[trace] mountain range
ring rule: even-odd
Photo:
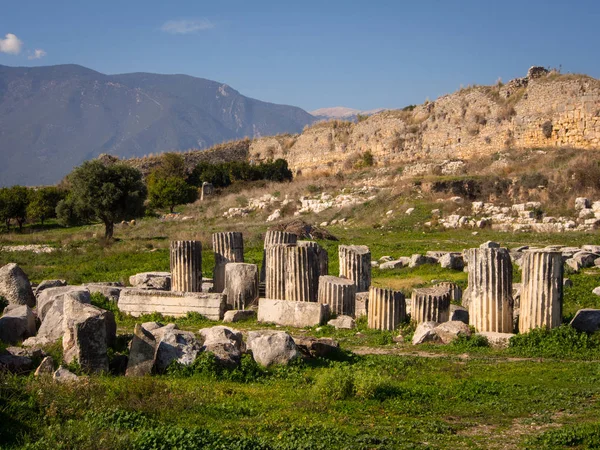
[[[369,116],[385,110],[381,108],[380,109],[366,110],[365,111],[346,107],[337,106],[337,107],[322,108],[309,112],[319,120],[329,120],[333,119],[342,120],[351,120],[353,121],[357,119],[358,115]]]
[[[165,75],[146,73],[106,75],[78,65],[64,65],[40,67],[10,67],[0,65],[0,187],[14,184],[31,185],[43,185],[56,183],[76,165],[105,153],[127,158],[173,150],[202,149],[227,140],[297,132],[318,119],[298,107],[268,103],[246,97],[225,84],[184,75]]]

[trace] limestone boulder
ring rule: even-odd
[[[379,268],[383,270],[397,269],[400,268],[407,267],[410,263],[410,258],[406,257],[402,257],[398,259],[381,263],[380,262]]]
[[[323,324],[329,316],[329,305],[310,302],[266,299],[262,298],[259,300],[258,313],[258,321],[273,323],[279,325],[297,327],[297,328],[308,327]]]
[[[133,338],[130,345],[129,357],[125,373],[126,376],[142,376],[151,374],[156,360],[157,342],[155,336],[142,325],[136,324],[134,329]]]
[[[28,277],[18,265],[14,263],[10,263],[0,268],[0,296],[4,297],[8,302],[10,304],[26,305],[32,308],[36,305],[35,297]]]
[[[596,254],[584,251],[581,251],[574,254],[572,258],[573,259],[578,262],[581,268],[586,268],[593,267],[595,260],[600,256]]]
[[[118,303],[121,291],[124,287],[116,286],[111,284],[97,283],[90,283],[83,286],[89,290],[90,294],[98,293],[101,294],[111,301],[111,302]]]
[[[479,332],[477,334],[486,338],[490,346],[496,348],[508,348],[510,340],[516,334],[510,333],[488,332]]]
[[[468,325],[461,321],[450,321],[439,324],[433,331],[437,334],[442,343],[446,344],[450,343],[456,339],[460,336],[471,336],[471,331]]]
[[[253,310],[229,310],[231,311],[226,311],[223,318],[223,322],[237,322],[252,319],[256,317],[256,312]]]
[[[413,254],[410,258],[409,262],[408,267],[412,268],[416,268],[421,266],[425,264],[436,264],[438,261],[438,259],[433,257],[423,255],[419,254]]]
[[[37,377],[44,375],[49,375],[53,373],[54,371],[54,359],[50,356],[46,356],[41,362],[39,366],[37,368],[34,374]]]
[[[77,361],[84,371],[92,373],[109,372],[107,351],[109,342],[114,341],[116,329],[115,319],[112,313],[88,304],[83,304],[74,296],[67,295],[64,299],[63,311],[63,358],[66,363]]]
[[[144,272],[131,276],[129,279],[131,286],[139,288],[151,289],[160,290],[170,290],[171,286],[171,272]]]
[[[464,259],[460,253],[447,253],[439,258],[439,263],[442,268],[453,270],[462,271],[465,266]]]
[[[53,380],[59,383],[70,383],[77,382],[80,378],[76,375],[63,366],[60,366],[53,374]]]
[[[10,344],[15,344],[23,340],[36,334],[36,322],[35,317],[31,309],[26,305],[9,305],[5,310],[4,315],[0,319],[0,341]]]
[[[255,361],[262,366],[267,367],[274,365],[286,365],[300,356],[300,353],[293,339],[288,333],[279,331],[263,330],[265,331],[249,331],[247,339],[247,349],[251,351]]]
[[[87,288],[79,286],[60,286],[58,287],[53,287],[47,288],[40,293],[37,298],[37,312],[39,319],[43,322],[47,313],[54,303],[58,300],[61,309],[65,295],[69,295],[75,297],[81,303],[90,304],[91,300],[91,296],[90,292]]]
[[[336,329],[352,329],[356,328],[356,324],[355,320],[351,317],[346,315],[341,315],[333,319],[328,321],[328,325],[332,326]]]
[[[600,309],[579,309],[576,314],[570,323],[572,327],[579,331],[592,332],[597,332],[600,328]]]
[[[179,330],[167,325],[163,331],[159,328],[153,333],[156,337],[161,335],[157,350],[155,368],[159,373],[164,372],[171,363],[175,362],[184,366],[191,365],[202,350],[202,345],[193,332]]]
[[[33,370],[34,366],[32,359],[26,356],[19,356],[7,353],[0,355],[0,372],[9,372],[15,374],[25,374],[30,372]]]
[[[331,338],[296,337],[293,338],[293,339],[299,351],[306,357],[320,357],[325,358],[333,356],[339,353],[339,343]]]
[[[214,326],[216,327],[204,328],[198,331],[203,340],[202,350],[213,353],[221,365],[228,367],[235,367],[240,363],[241,357],[245,350],[242,333],[237,330],[223,326]]]
[[[438,323],[429,321],[430,322],[423,322],[419,323],[413,335],[412,344],[415,345],[421,344],[427,342],[439,342],[440,340],[439,336],[436,334],[435,329],[438,325]]]
[[[470,323],[469,322],[469,313],[467,308],[452,304],[450,306],[450,310],[449,321],[460,321],[466,324]]]
[[[35,288],[34,293],[36,297],[37,298],[39,294],[46,289],[56,287],[62,287],[67,286],[67,282],[64,280],[44,280]]]

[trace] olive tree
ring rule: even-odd
[[[0,189],[0,220],[3,220],[8,231],[10,228],[10,220],[15,219],[21,231],[27,215],[28,197],[28,188],[21,186],[12,186],[12,187]]]
[[[147,193],[140,171],[123,163],[105,164],[98,160],[88,161],[77,167],[67,176],[67,181],[70,191],[66,199],[60,202],[57,208],[58,219],[65,224],[69,224],[75,221],[84,221],[99,220],[105,225],[105,239],[113,238],[114,226],[115,222],[138,217],[143,214],[143,205]]]

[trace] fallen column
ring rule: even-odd
[[[563,265],[561,252],[541,251],[526,251],[523,257],[522,270],[522,285],[519,322],[519,332],[524,333],[536,328],[554,328],[560,326],[562,321]]]
[[[223,292],[224,287],[225,265],[228,263],[244,263],[244,255],[243,236],[241,232],[221,232],[212,234],[212,240],[215,259],[215,266],[213,274],[213,292]]]
[[[201,292],[202,288],[202,246],[200,241],[171,241],[170,246],[171,287],[171,290],[177,292]]]
[[[337,315],[345,315],[355,317],[356,291],[356,285],[350,280],[333,276],[322,276],[319,278],[318,299],[319,304],[328,304],[330,308],[330,313]]]
[[[406,318],[406,305],[404,295],[399,291],[371,286],[369,290],[368,309],[368,326],[371,329],[388,330],[395,330]]]
[[[371,283],[371,254],[368,246],[356,245],[348,246],[340,245],[338,250],[339,256],[339,276],[345,278],[352,280],[357,286],[357,292],[363,292],[368,291]]]

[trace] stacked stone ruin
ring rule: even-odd
[[[244,263],[244,253],[243,236],[241,232],[222,232],[212,234],[212,241],[215,259],[215,265],[213,275],[213,292],[223,292],[225,285],[225,266],[229,263]]]
[[[561,253],[549,251],[527,251],[523,257],[522,272],[522,285],[519,322],[519,332],[524,333],[536,328],[554,328],[560,326],[562,320],[563,262]]]
[[[368,309],[368,327],[372,329],[385,330],[395,330],[406,318],[406,304],[404,295],[399,291],[371,286],[369,290]]]
[[[171,241],[170,246],[171,290],[178,292],[202,292],[202,246],[200,241]]]
[[[414,289],[412,293],[411,302],[411,320],[417,323],[427,322],[431,321],[441,323],[449,320],[449,316],[451,297],[450,291],[442,287],[432,287],[428,288]]]
[[[330,313],[337,315],[345,315],[355,317],[356,299],[356,285],[350,280],[333,276],[322,276],[319,278],[318,297],[318,302],[322,304],[328,304],[330,308]]]
[[[364,292],[368,291],[371,284],[371,253],[368,247],[363,245],[340,245],[338,250],[339,254],[339,276],[345,278],[352,280],[357,285],[357,292]]]

